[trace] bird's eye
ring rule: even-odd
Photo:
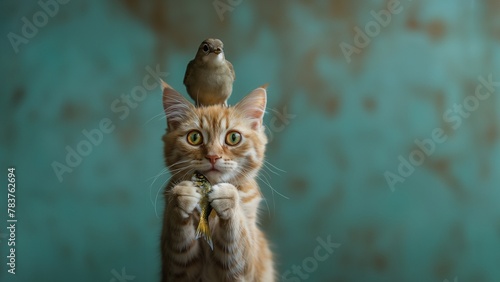
[[[239,132],[235,131],[230,131],[232,132],[228,132],[225,139],[226,139],[225,141],[227,145],[233,146],[237,145],[241,142],[242,138],[241,134]]]
[[[187,142],[192,145],[195,146],[201,145],[203,141],[203,137],[201,133],[197,130],[191,130],[187,135]]]
[[[202,49],[205,53],[208,53],[209,52],[209,48],[208,44],[204,43],[206,44],[203,44]]]

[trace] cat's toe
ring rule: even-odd
[[[217,213],[221,219],[227,219],[231,217],[238,202],[238,198],[239,198],[237,190],[232,184],[226,183],[220,183],[212,187],[212,191],[208,195],[208,199],[211,205]]]
[[[183,181],[175,186],[172,190],[174,197],[174,203],[180,210],[182,217],[188,217],[193,211],[197,206],[201,199],[201,195],[198,187],[197,187],[190,181]]]

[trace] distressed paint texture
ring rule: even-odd
[[[268,171],[261,174],[261,188],[267,200],[262,206],[262,226],[273,245],[280,274],[314,254],[318,237],[331,239],[342,245],[308,275],[308,281],[452,281],[500,281],[500,210],[497,203],[500,198],[500,87],[458,122],[445,121],[443,114],[475,93],[480,76],[500,82],[500,6],[497,1],[401,1],[396,12],[365,46],[347,60],[339,46],[343,42],[353,45],[357,27],[363,30],[379,11],[393,4],[389,1],[218,1],[237,4],[220,17],[211,1],[72,1],[60,6],[56,14],[15,52],[6,35],[11,31],[21,36],[24,16],[31,21],[34,14],[43,9],[35,2],[5,1],[0,4],[2,80],[0,146],[2,170],[13,164],[17,169],[18,197],[17,261],[18,273],[14,278],[2,270],[1,281],[111,281],[123,268],[138,281],[158,281],[160,268],[159,240],[161,223],[155,211],[155,197],[169,175],[153,178],[164,169],[161,138],[166,126],[162,115],[161,92],[158,87],[146,93],[144,99],[113,112],[113,104],[124,107],[121,96],[130,95],[148,73],[146,66],[169,74],[163,79],[185,94],[182,82],[187,62],[192,59],[200,42],[209,36],[224,40],[226,57],[235,67],[236,79],[230,105],[258,86],[269,82],[267,122],[270,139],[267,151]],[[430,138],[437,127],[448,137],[392,192],[383,174],[387,171],[397,173],[400,155],[406,159],[418,148],[414,141]],[[95,130],[106,117],[114,126],[71,173],[65,173],[60,183],[51,165],[54,161],[65,163],[66,145],[74,149],[85,137],[81,130]],[[5,191],[1,195],[0,210],[6,210]],[[160,215],[164,205],[160,196],[156,208]],[[1,254],[8,253],[2,237]],[[273,194],[266,181],[276,190]]]

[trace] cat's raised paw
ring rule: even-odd
[[[190,216],[199,203],[202,196],[200,193],[200,188],[196,187],[192,181],[183,181],[173,187],[172,192],[173,197],[173,201],[174,206],[178,208],[180,214],[184,219]]]
[[[219,183],[219,184],[212,186],[212,191],[208,194],[208,198],[211,205],[221,219],[226,220],[232,216],[237,205],[239,200],[239,195],[237,189],[234,185],[227,183]]]

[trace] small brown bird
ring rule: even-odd
[[[222,104],[227,105],[227,100],[232,92],[232,88],[235,77],[235,73],[232,64],[225,59],[222,40],[209,38],[203,41],[199,47],[195,58],[188,64],[184,79],[184,83],[190,96],[195,102],[197,106],[207,106],[217,104]]]

